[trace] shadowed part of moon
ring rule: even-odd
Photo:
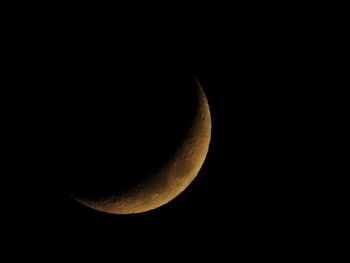
[[[205,160],[208,151],[211,135],[211,120],[209,107],[205,93],[197,81],[198,90],[197,94],[198,104],[193,122],[185,138],[169,161],[152,176],[145,179],[137,185],[129,190],[105,198],[101,198],[92,200],[83,198],[74,198],[79,202],[93,209],[104,212],[116,214],[125,214],[140,213],[155,209],[171,201],[188,187],[198,174]]]

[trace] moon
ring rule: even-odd
[[[170,202],[185,190],[197,176],[206,158],[208,151],[211,138],[211,131],[212,127],[210,110],[206,95],[198,80],[196,80],[198,105],[191,126],[188,130],[186,136],[173,155],[154,175],[144,180],[134,187],[121,194],[116,194],[108,197],[93,200],[73,197],[75,200],[88,207],[98,211],[114,214],[133,214],[146,212],[160,207]]]

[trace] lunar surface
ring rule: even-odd
[[[74,199],[86,206],[99,211],[114,214],[129,214],[140,213],[155,209],[168,203],[180,194],[188,187],[198,174],[206,158],[208,152],[211,135],[211,119],[209,105],[205,93],[197,80],[197,94],[198,104],[194,118],[185,138],[170,159],[150,177],[145,179],[137,185],[126,191],[105,198],[93,199],[95,200],[74,197]]]

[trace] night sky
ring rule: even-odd
[[[146,213],[126,216],[104,214],[79,205],[66,194],[70,191],[113,191],[114,185],[135,183],[128,176],[139,178],[151,172],[171,151],[190,121],[192,105],[190,99],[193,80],[189,71],[169,67],[169,71],[154,68],[146,73],[134,70],[131,74],[119,71],[103,81],[109,89],[95,91],[99,77],[87,82],[78,77],[86,86],[68,84],[60,94],[49,92],[52,99],[40,97],[43,106],[36,108],[37,115],[28,124],[32,131],[34,140],[26,143],[35,148],[25,167],[32,172],[25,179],[26,204],[21,204],[21,211],[30,218],[23,223],[30,229],[32,224],[40,232],[51,237],[57,235],[82,241],[83,237],[98,238],[118,236],[123,240],[136,235],[163,235],[182,236],[196,239],[200,235],[235,235],[247,241],[251,235],[264,235],[272,228],[283,226],[283,220],[292,216],[287,210],[289,198],[281,198],[290,188],[287,178],[291,179],[291,171],[286,170],[284,156],[278,155],[284,139],[280,132],[284,128],[276,124],[282,116],[271,107],[271,89],[261,84],[266,76],[252,76],[239,67],[230,72],[218,70],[214,64],[192,69],[205,90],[211,110],[213,127],[211,144],[207,158],[198,176],[188,189],[167,205]],[[102,120],[98,116],[93,119],[97,124],[86,133],[87,126],[91,124],[91,118],[85,116],[85,112],[102,112],[109,112]],[[87,97],[83,102],[79,99],[80,93]],[[104,122],[111,121],[113,125],[106,127]],[[91,109],[91,102],[100,109]],[[128,85],[132,91],[126,90],[123,85]],[[69,77],[66,83],[77,78]],[[54,91],[61,90],[59,84]],[[120,82],[114,85],[116,78]],[[96,143],[94,135],[99,139]]]
[[[136,254],[144,247],[149,251],[169,247],[175,255],[191,249],[194,244],[201,244],[205,250],[219,243],[221,248],[248,252],[252,246],[274,242],[298,229],[309,206],[303,203],[302,193],[310,182],[304,180],[305,173],[294,164],[304,160],[296,153],[301,131],[294,124],[294,114],[299,112],[294,99],[303,91],[293,78],[299,71],[292,67],[286,68],[283,62],[292,59],[293,53],[263,41],[270,38],[269,33],[248,35],[243,29],[236,29],[233,42],[228,41],[232,36],[214,38],[216,45],[207,44],[213,37],[205,33],[197,34],[178,42],[173,42],[168,48],[164,43],[137,45],[138,41],[119,43],[117,49],[111,44],[95,49],[79,44],[57,40],[54,46],[37,48],[41,53],[25,52],[19,56],[24,62],[20,69],[29,68],[19,77],[13,76],[13,99],[10,113],[17,116],[10,129],[12,147],[7,156],[11,157],[10,184],[5,184],[5,192],[11,201],[5,217],[14,225],[14,240],[23,239],[28,242],[36,235],[43,241],[63,240],[61,246],[79,247],[83,252],[86,243],[121,253],[125,247]],[[131,186],[143,176],[148,175],[171,154],[189,126],[195,105],[193,98],[193,75],[198,78],[207,96],[212,116],[212,138],[207,158],[197,178],[183,193],[170,203],[147,213],[125,216],[104,214],[78,204],[67,193],[83,194],[92,193],[99,195],[114,189],[114,185]],[[29,62],[35,58],[36,63]]]

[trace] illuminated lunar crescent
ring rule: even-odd
[[[80,198],[76,198],[77,201],[93,209],[104,212],[115,214],[129,214],[140,213],[155,209],[171,201],[186,189],[196,177],[205,161],[208,150],[211,137],[211,119],[209,105],[205,93],[197,80],[198,93],[197,91],[198,105],[194,119],[185,139],[180,145],[169,161],[152,176],[146,179],[135,187],[121,194],[117,195],[101,200],[88,200]]]

